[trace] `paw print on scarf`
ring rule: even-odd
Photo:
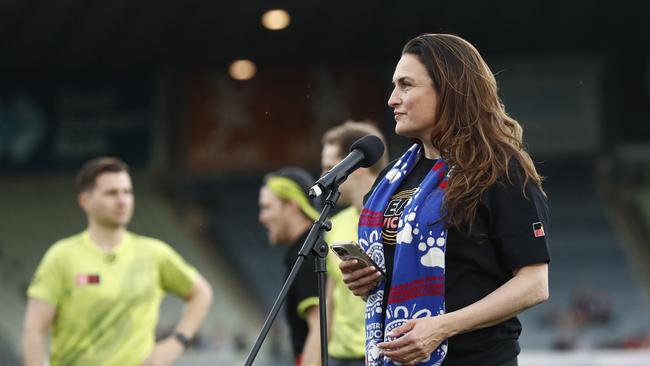
[[[385,177],[389,182],[391,184],[398,180],[401,176],[402,174],[400,170],[395,168],[393,168],[387,173]]]
[[[445,238],[441,236],[435,240],[432,236],[427,238],[426,242],[420,242],[418,246],[418,250],[425,253],[420,258],[420,262],[423,266],[430,267],[439,267],[444,268],[445,264],[445,252],[440,248],[443,248],[446,242]]]
[[[398,227],[400,228],[397,234],[397,239],[396,237],[397,244],[408,244],[412,243],[413,239],[413,228],[412,223],[416,217],[416,212],[412,212],[407,215],[403,221],[401,219]]]
[[[392,184],[399,179],[402,175],[403,174],[401,170],[402,168],[402,161],[400,158],[394,165],[385,176],[385,178],[390,182],[388,183]]]

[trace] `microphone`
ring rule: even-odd
[[[379,137],[372,135],[368,135],[359,139],[352,144],[349,154],[340,162],[327,172],[319,179],[315,183],[313,187],[309,190],[310,197],[318,197],[327,189],[334,185],[338,186],[346,180],[349,174],[361,167],[369,167],[376,163],[383,154],[385,148],[383,143]]]

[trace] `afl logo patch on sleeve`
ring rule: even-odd
[[[536,222],[532,224],[533,228],[534,237],[538,238],[539,237],[544,237],[545,235],[545,233],[543,225],[541,222]]]

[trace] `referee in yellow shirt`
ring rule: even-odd
[[[330,366],[365,366],[365,303],[361,298],[354,295],[342,281],[342,275],[338,266],[340,260],[333,253],[327,256],[328,284],[328,306],[329,336],[328,349]],[[363,202],[364,195],[369,192],[378,174],[389,163],[386,151],[381,159],[372,167],[359,169],[351,174],[348,178],[340,187],[340,203],[351,205],[331,218],[332,229],[325,234],[325,239],[330,245],[336,242],[345,241],[357,241],[357,228],[360,212]],[[323,135],[323,148],[321,156],[321,165],[323,173],[329,170],[341,161],[348,153],[352,144],[358,139],[367,135],[375,135],[385,141],[380,131],[372,124],[365,122],[348,121],[329,130]]]
[[[132,216],[134,201],[132,185],[127,164],[115,158],[105,157],[87,162],[78,173],[79,204],[87,215],[88,226],[85,231],[59,241],[49,248],[38,267],[28,289],[28,303],[24,323],[23,340],[24,366],[42,366],[45,352],[45,339],[52,328],[50,366],[101,365],[112,366],[171,365],[181,354],[202,323],[212,301],[212,289],[202,276],[168,245],[159,240],[138,235],[127,231],[126,227]],[[154,335],[160,303],[165,293],[171,293],[185,300],[185,306],[180,320],[171,336],[157,343]]]

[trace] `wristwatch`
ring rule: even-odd
[[[178,331],[174,331],[172,334],[172,336],[182,344],[184,348],[188,348],[189,345],[191,341],[190,339],[180,332]]]

